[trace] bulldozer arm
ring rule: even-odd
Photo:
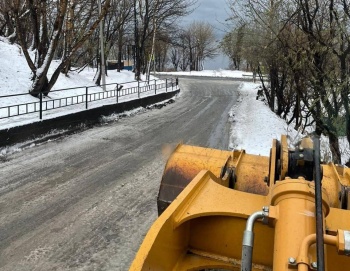
[[[142,270],[271,270],[275,271],[296,270],[317,270],[316,243],[315,183],[308,167],[312,167],[315,163],[309,153],[313,151],[313,146],[309,140],[302,141],[297,151],[288,149],[286,137],[282,136],[281,141],[273,140],[270,157],[266,157],[247,154],[243,151],[222,151],[183,145],[177,147],[166,165],[158,197],[158,208],[160,215],[149,230],[130,268],[131,271]],[[350,169],[328,164],[322,166],[323,173],[321,194],[323,229],[325,270],[330,271],[346,270],[346,266],[350,268],[350,258],[345,256],[350,254],[350,206],[349,201]]]

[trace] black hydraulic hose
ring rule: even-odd
[[[324,271],[324,240],[323,223],[322,200],[322,186],[321,179],[322,179],[321,175],[320,154],[320,139],[315,137],[313,141],[314,145],[314,170],[315,192],[316,218],[316,235],[317,257],[317,271]]]
[[[250,246],[243,245],[242,248],[242,252],[241,267],[241,271],[251,271],[252,269],[252,262],[253,248],[254,247]]]

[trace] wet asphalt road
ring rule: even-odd
[[[156,208],[156,198],[163,169],[170,150],[180,142],[207,147],[228,149],[230,125],[227,114],[237,100],[237,92],[240,82],[227,80],[195,79],[180,78],[180,84],[182,91],[176,102],[160,109],[148,110],[134,116],[126,118],[31,148],[11,155],[8,162],[0,164],[0,270],[117,270],[123,271],[127,270],[145,234],[157,215]]]

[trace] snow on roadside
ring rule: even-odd
[[[175,95],[174,98],[168,99],[161,102],[155,103],[150,105],[146,107],[140,107],[121,113],[113,113],[107,116],[102,116],[100,120],[101,123],[105,123],[108,124],[108,123],[117,121],[122,118],[127,117],[131,117],[138,114],[145,112],[146,112],[155,108],[161,108],[165,106],[174,102],[174,99],[178,98],[178,95]]]
[[[15,144],[4,147],[0,147],[0,162],[7,162],[8,156],[14,153],[22,152],[24,149],[32,148],[43,143],[53,141],[70,131],[66,129],[54,129],[48,133],[36,138]],[[174,99],[177,99],[178,95],[175,95],[174,98],[168,99],[157,103],[151,104],[145,108],[146,107],[139,107],[131,110],[125,111],[122,113],[114,113],[107,116],[101,116],[100,120],[100,124],[106,124],[119,121],[121,118],[130,117],[135,116],[133,115],[141,114],[148,111],[156,108],[158,109],[163,107],[174,102]],[[80,125],[81,130],[85,129],[85,123]]]
[[[212,70],[194,71],[188,71],[182,72],[184,71],[170,72],[160,72],[156,74],[166,75],[185,76],[192,76],[211,77],[215,77],[236,78],[245,78],[250,79],[253,77],[253,73],[251,72],[240,71],[234,70],[236,71],[229,70],[220,69],[216,70]]]
[[[292,128],[293,123],[289,128],[285,121],[277,116],[261,101],[256,100],[257,88],[260,84],[248,83],[241,83],[239,103],[230,111],[231,120],[233,121],[229,147],[232,149],[245,149],[248,153],[260,155],[268,155],[274,138],[279,139],[282,134],[288,134],[290,145],[294,144],[303,136]],[[0,72],[0,96],[22,93],[27,94],[31,83],[30,78],[30,70],[27,64],[20,46],[11,44],[5,39],[0,36],[0,57],[1,61]],[[61,74],[53,89],[55,90],[76,87],[83,87],[79,89],[55,92],[51,92],[46,100],[50,100],[68,96],[80,95],[85,93],[85,86],[92,86],[94,77],[97,69],[87,68],[81,72],[70,72],[68,77]],[[252,72],[221,70],[206,70],[198,72],[194,71],[190,72],[163,72],[158,74],[167,75],[175,75],[238,78],[252,79]],[[107,73],[106,84],[113,83],[123,84],[124,88],[137,86],[137,82],[128,83],[134,80],[134,73],[127,71],[118,72],[114,70]],[[38,121],[37,113],[30,115],[24,115],[0,120],[0,128],[6,128]],[[0,99],[0,107],[12,104],[38,102],[38,99],[28,95]],[[342,161],[348,161],[350,158],[350,149],[346,138],[340,138],[341,149],[342,153]],[[85,110],[83,104],[72,110],[71,106],[53,112],[56,112],[49,117],[55,117],[83,110]],[[331,159],[327,139],[322,136],[321,141],[322,155],[325,160]],[[48,74],[50,77],[59,63],[54,60]],[[100,87],[95,86],[89,89],[89,93],[94,93],[103,91]],[[106,101],[100,101],[88,107],[92,108],[104,105]],[[143,76],[140,84],[141,88],[147,84],[145,76]],[[119,99],[123,101],[136,98],[132,96]],[[115,88],[115,85],[111,85],[106,89]],[[144,93],[145,96],[152,95],[151,93]],[[155,80],[152,75],[150,80]],[[183,90],[187,90],[185,84]]]
[[[294,123],[288,126],[286,122],[271,111],[264,103],[265,102],[256,99],[257,91],[260,84],[243,82],[239,89],[239,96],[237,105],[232,108],[229,114],[230,119],[232,122],[231,132],[229,146],[230,149],[243,149],[250,154],[269,156],[270,149],[272,145],[272,140],[276,139],[280,140],[281,135],[286,134],[288,138],[289,147],[294,147],[298,141],[305,136],[299,132],[293,129]],[[327,162],[332,160],[327,137],[323,136],[321,138],[321,159]],[[344,136],[339,139],[340,143],[343,163],[346,163],[350,158],[349,144]]]
[[[39,121],[39,112],[28,114],[24,114],[27,112],[33,112],[39,109],[39,99],[28,94],[31,84],[31,73],[20,46],[14,44],[10,44],[6,38],[0,37],[0,57],[1,61],[0,72],[0,129],[5,129],[30,123]],[[88,87],[89,101],[90,99],[89,108],[94,108],[109,104],[115,104],[116,97],[95,101],[101,97],[108,97],[112,94],[104,93],[102,88],[93,84],[97,69],[87,68],[79,73],[74,71],[69,72],[68,76],[61,74],[58,79],[49,95],[43,99],[43,109],[57,109],[45,111],[43,115],[44,119],[57,117],[85,110],[85,105],[82,103],[78,105],[64,107],[60,107],[61,105],[69,105],[73,103],[73,98],[65,98],[80,95],[74,98],[74,103],[83,102],[83,95],[86,95],[86,87]],[[122,85],[123,89],[120,93],[119,102],[124,102],[139,98],[137,94],[125,95],[125,89],[138,86],[145,87],[149,91],[142,92],[140,97],[145,97],[154,95],[154,91],[149,86],[153,86],[157,78],[150,76],[150,84],[146,80],[146,76],[142,74],[140,83],[134,80],[135,75],[133,72],[124,70],[118,72],[115,70],[109,70],[106,79],[106,84],[111,84],[106,87],[107,90],[115,90],[117,84]],[[50,66],[48,74],[48,78],[50,78],[59,64],[59,61],[53,61]],[[158,94],[167,90],[159,85],[164,84],[164,80],[157,80],[158,87],[157,92]],[[10,113],[13,117],[7,118]],[[95,97],[94,93],[98,93]]]
[[[239,89],[239,96],[237,105],[232,108],[230,112],[230,119],[233,121],[231,131],[229,149],[244,149],[247,153],[266,156],[269,156],[269,154],[273,139],[280,139],[281,135],[287,134],[289,139],[294,142],[297,133],[287,126],[285,121],[276,115],[261,101],[256,99],[257,89],[260,84],[250,83],[242,83]]]

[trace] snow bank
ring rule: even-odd
[[[232,149],[244,149],[247,153],[259,155],[268,156],[271,148],[273,139],[280,139],[282,134],[287,134],[289,138],[294,142],[297,133],[287,126],[285,121],[276,115],[261,101],[256,99],[257,89],[260,84],[250,83],[242,83],[239,90],[239,98],[236,106],[232,108],[229,114],[232,121],[232,126],[230,138],[230,143],[229,147]]]
[[[244,149],[247,153],[259,155],[268,156],[271,148],[273,139],[280,139],[281,135],[286,134],[288,138],[289,146],[293,147],[305,136],[298,131],[294,130],[294,123],[288,126],[285,121],[272,112],[264,102],[256,99],[257,92],[259,84],[245,82],[241,84],[239,91],[239,96],[237,105],[232,108],[229,114],[230,119],[232,123],[229,147],[231,149]],[[321,138],[321,159],[327,162],[332,160],[327,137],[323,136]],[[342,156],[342,160],[344,163],[350,160],[350,154],[349,145],[345,137],[340,137],[340,143]]]
[[[1,61],[0,70],[0,96],[19,94],[27,94],[31,84],[31,73],[20,46],[11,44],[4,38],[0,38],[0,57]],[[96,73],[96,69],[91,68],[87,68],[80,73],[76,72],[70,72],[68,76],[61,74],[59,77],[52,90],[81,87],[89,86],[93,86],[94,77]],[[135,81],[134,73],[126,70],[119,72],[115,70],[109,70],[106,79],[106,84],[115,83],[122,84],[122,83]],[[20,102],[30,102],[38,100],[28,95],[18,98],[12,98],[21,100],[11,100],[15,103]],[[50,78],[59,64],[59,61],[53,61],[48,72],[48,77]],[[70,95],[77,95],[81,92],[75,92],[70,90]],[[146,80],[145,76],[142,76],[142,80]],[[149,79],[154,80],[153,75]],[[100,87],[97,91],[103,91]]]
[[[195,76],[210,77],[214,77],[235,78],[245,78],[249,79],[253,77],[253,73],[251,72],[237,71],[218,69],[220,70],[205,70],[201,71],[177,72],[161,72],[157,74],[165,75],[184,76]]]
[[[18,93],[27,93],[31,83],[30,78],[30,70],[25,59],[22,51],[19,45],[12,45],[8,43],[6,39],[2,38],[0,40],[0,57],[1,61],[0,70],[0,96],[13,94]]]
[[[28,94],[31,84],[31,73],[20,46],[14,44],[10,44],[6,38],[0,37],[0,57],[1,61],[0,70],[0,117],[7,116],[8,110],[20,113],[33,112],[35,107],[38,106],[38,99]],[[81,72],[70,72],[66,77],[63,73],[59,77],[48,97],[44,97],[44,109],[47,105],[51,106],[55,103],[60,103],[59,99],[80,95],[85,95],[87,86],[89,95],[90,94],[104,91],[101,87],[94,85],[94,80],[97,70],[92,68],[87,68]],[[117,84],[123,85],[123,89],[137,86],[139,84],[135,80],[135,76],[133,72],[123,70],[120,73],[115,70],[109,70],[106,79],[106,84],[112,84],[106,87],[107,90],[114,90]],[[0,119],[0,129],[8,128],[33,122],[38,121],[38,113],[29,114]],[[85,110],[84,104],[57,109],[45,113],[45,118],[55,117],[80,111]],[[115,97],[111,101],[103,100],[89,104],[89,108],[99,107],[106,104],[115,103]],[[60,61],[53,61],[48,72],[48,79],[52,76]],[[137,99],[139,95],[129,95],[120,97],[119,102],[128,101],[132,99]],[[146,78],[143,74],[140,78],[145,81],[140,82],[140,87],[147,86]],[[154,95],[154,91],[142,92],[142,97]],[[24,104],[32,103],[19,107],[6,108],[9,106]],[[155,77],[150,76],[150,84],[154,84]],[[19,96],[4,97],[2,96],[16,95],[21,95]],[[33,52],[30,51],[32,59],[34,56]],[[156,92],[165,92],[161,89]],[[157,81],[158,85],[163,81]],[[62,102],[69,103],[63,100]]]

